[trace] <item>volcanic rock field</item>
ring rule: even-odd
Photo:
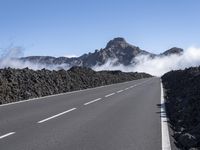
[[[180,149],[187,150],[192,149],[192,150],[196,149],[200,149],[200,67],[194,67],[183,70],[173,71],[172,71],[165,74],[162,78],[163,83],[165,91],[166,106],[167,114],[169,118],[169,122],[174,132],[174,137],[176,144]]]
[[[27,68],[23,69],[14,69],[10,68],[0,69],[0,104],[3,104],[23,100],[45,96],[55,94],[78,90],[100,86],[128,81],[138,79],[151,77],[151,75],[144,73],[124,73],[120,71],[102,71],[96,72],[91,69],[82,67],[73,67],[67,71],[65,70],[52,71],[44,69],[35,71]]]

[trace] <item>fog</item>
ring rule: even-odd
[[[21,47],[10,47],[1,51],[0,64],[0,68],[9,68],[7,67],[13,68],[20,69],[28,67],[30,69],[36,70],[40,70],[44,68],[50,70],[69,69],[69,65],[68,64],[54,65],[48,65],[37,63],[32,63],[28,61],[23,61],[19,59],[19,58],[23,56],[23,51],[25,50]]]
[[[116,65],[117,59],[110,59],[103,65],[97,65],[91,68],[97,71],[104,70],[120,70],[126,72],[145,72],[151,74],[151,75],[160,76],[167,72],[172,70],[183,69],[193,66],[199,66],[200,64],[200,48],[192,47],[187,49],[180,55],[160,56],[158,56],[153,58],[147,55],[140,55],[136,57],[133,61],[133,63],[127,66],[121,65],[123,64]],[[32,63],[28,61],[24,62],[18,59],[19,57],[23,56],[23,48],[19,47],[14,47],[5,50],[1,52],[0,63],[0,68],[4,68],[8,67],[15,68],[19,68],[19,69],[28,67],[29,68],[35,70],[37,70],[45,68],[51,70],[66,69],[66,70],[70,68],[71,67],[67,64],[55,65],[48,65],[37,63]]]
[[[98,71],[101,70],[120,70],[126,72],[136,72],[134,71],[141,72],[145,72],[151,74],[151,75],[160,76],[167,72],[172,70],[183,69],[188,68],[186,67],[199,66],[200,64],[200,48],[191,47],[191,48],[186,49],[181,55],[177,55],[163,56],[152,58],[150,56],[146,55],[142,55],[135,57],[136,65],[134,63],[128,66],[120,65],[115,66],[114,64],[115,64],[117,60],[116,59],[108,60],[104,65],[100,66],[97,65],[93,67],[93,69]]]

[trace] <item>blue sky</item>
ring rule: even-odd
[[[200,46],[200,8],[199,10],[200,0],[0,0],[0,48],[3,49],[11,45],[24,47],[24,56],[33,55],[49,55],[53,56],[76,55],[80,55],[88,52],[92,52],[96,49],[103,48],[109,40],[119,36],[124,38],[130,43],[148,51],[156,53],[159,53],[174,46],[185,48],[192,46]]]

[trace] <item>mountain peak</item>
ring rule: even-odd
[[[109,41],[106,46],[106,49],[111,48],[121,47],[124,48],[130,45],[130,44],[127,43],[125,39],[121,37],[116,37],[118,38],[114,38],[114,39]]]
[[[20,58],[21,61],[25,62],[27,61],[35,64],[36,63],[42,64],[42,66],[46,66],[51,68],[53,65],[60,66],[68,66],[66,67],[78,66],[91,67],[100,66],[110,62],[110,59],[114,66],[115,65],[121,64],[125,66],[137,64],[137,60],[135,58],[140,55],[147,55],[151,57],[152,58],[162,56],[175,55],[181,55],[183,51],[183,49],[175,47],[172,48],[168,50],[163,53],[157,55],[141,49],[139,47],[129,44],[125,39],[121,37],[118,37],[113,39],[108,42],[105,48],[101,48],[100,50],[96,50],[92,53],[84,54],[83,55],[79,57],[69,58],[62,57],[54,58],[56,57],[36,56]],[[74,68],[70,69],[72,70],[77,70],[78,67]],[[65,64],[67,65],[62,65]]]
[[[173,55],[171,54],[175,55],[173,54],[179,55],[183,53],[183,49],[182,48],[174,47],[162,53],[161,55],[166,55],[164,56]]]
[[[114,38],[113,41],[118,42],[126,42],[126,40],[122,37],[116,37],[118,38]]]

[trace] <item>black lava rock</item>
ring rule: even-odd
[[[12,69],[10,68],[0,69],[0,104],[3,104],[33,98],[66,92],[71,91],[89,88],[110,84],[128,81],[138,79],[144,78],[151,77],[151,75],[143,73],[124,73],[120,71],[104,71],[96,72],[89,68],[79,67],[73,67],[67,71],[65,70],[52,71],[45,69],[35,71],[27,68],[23,69]]]
[[[169,72],[162,76],[162,79],[165,90],[166,108],[170,123],[174,132],[174,136],[178,146],[182,149],[186,150],[194,148],[195,149],[200,149],[200,67],[193,67],[183,70],[173,71]]]

